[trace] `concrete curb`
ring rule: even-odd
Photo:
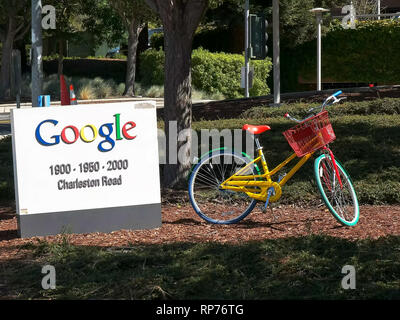
[[[132,97],[134,98],[118,98],[104,99],[82,100],[78,100],[78,105],[90,104],[109,103],[127,102],[132,101],[134,102],[139,101],[155,101],[157,109],[163,108],[164,104],[164,99],[162,98]],[[13,109],[17,108],[15,103],[11,104],[0,104],[0,114],[9,113]],[[191,104],[200,104],[212,102],[215,100],[193,100]],[[32,103],[21,103],[21,108],[32,108]],[[61,101],[52,101],[50,106],[61,106]]]
[[[88,104],[109,103],[125,102],[134,101],[143,101],[148,100],[155,101],[157,105],[163,104],[163,98],[114,98],[110,99],[104,99],[82,100],[78,100],[78,105],[81,104]],[[16,104],[14,103],[12,104],[0,104],[0,113],[9,113],[11,109],[13,109],[17,108]],[[32,107],[32,103],[28,102],[30,103],[21,103],[20,107],[23,108],[30,108]],[[59,106],[61,105],[61,101],[52,101],[50,106]]]

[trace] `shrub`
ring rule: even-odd
[[[107,98],[113,96],[122,96],[124,89],[124,83],[116,83],[113,79],[106,80],[100,77],[97,77],[93,79],[81,77],[69,77],[65,76],[65,78],[67,85],[73,84],[76,96],[83,100],[90,99],[94,99]],[[52,101],[56,101],[60,99],[60,82],[57,74],[53,74],[44,78],[43,85],[43,94],[50,95]],[[22,82],[22,96],[27,98],[31,97],[31,81],[29,75],[24,75]]]
[[[387,114],[387,115],[400,114],[400,98],[385,98],[383,99],[378,99],[370,101],[354,102],[346,102],[327,107],[330,117],[348,115],[358,115]],[[318,106],[318,104],[296,103],[283,106],[280,108],[276,108],[265,106],[254,107],[244,112],[241,117],[246,118],[258,119],[276,117],[283,117],[284,114],[288,112],[292,116],[300,118],[304,118],[310,108]]]
[[[332,116],[331,121],[337,138],[330,146],[336,156],[350,175],[355,187],[360,204],[398,204],[400,200],[400,159],[399,154],[400,128],[400,115],[389,112],[386,114],[345,114],[335,113],[339,116]],[[284,118],[285,109],[294,114],[296,107],[285,106],[281,108],[269,108],[272,112],[268,115],[268,119],[255,114],[244,119],[224,119],[209,121],[195,121],[192,126],[194,130],[209,129],[238,129],[248,122],[255,125],[268,124],[272,129],[266,133],[260,135],[260,142],[264,149],[265,156],[271,169],[287,158],[293,152],[282,133],[296,124]],[[311,160],[300,170],[293,177],[283,189],[284,195],[280,201],[284,203],[295,203],[312,200],[319,201],[320,197],[315,184],[313,168],[313,161]],[[357,103],[366,105],[362,102],[356,102],[350,111],[355,112]],[[287,173],[294,163],[282,170]],[[305,110],[306,104],[297,104],[297,108],[301,107]],[[363,112],[368,109],[361,107],[358,110]],[[277,112],[282,108],[282,114]],[[246,146],[243,139],[243,149]]]
[[[117,96],[122,96],[125,90],[125,84],[123,83],[121,83],[117,86],[116,91]],[[137,84],[135,84],[135,88],[137,91]]]
[[[400,65],[398,62],[400,59],[400,20],[389,20],[388,19],[375,21],[358,21],[355,29],[343,29],[339,21],[334,21],[329,32],[323,37],[322,56],[322,73],[328,82],[332,82],[391,83],[398,83],[400,80]],[[296,81],[299,75],[304,79],[310,81],[315,81],[316,54],[316,40],[312,40],[297,47],[287,55],[283,54],[282,61],[282,65],[290,67],[292,71],[289,77],[296,77]]]
[[[192,92],[192,99],[195,100],[222,100],[226,99],[224,95],[218,92],[219,93],[215,93],[211,94],[201,90],[193,89]]]
[[[221,94],[228,98],[236,98],[243,97],[243,89],[240,88],[240,82],[241,68],[244,64],[244,57],[240,55],[221,53],[212,53],[203,49],[198,49],[193,51],[192,58],[192,84],[195,89],[204,91],[210,94]],[[141,56],[141,77],[143,85],[161,85],[164,81],[164,51],[151,49],[144,52]],[[250,95],[254,96],[261,95],[267,95],[270,91],[267,85],[266,81],[272,66],[269,57],[268,59],[252,61],[255,71],[253,82],[253,86],[250,91]]]
[[[95,95],[93,87],[89,85],[86,85],[80,90],[79,95],[79,99],[82,100],[90,100],[95,98]]]
[[[150,46],[155,49],[162,49],[163,51],[164,45],[164,34],[162,33],[155,33],[151,36],[150,41]]]
[[[107,98],[115,95],[115,93],[116,83],[112,80],[106,80],[103,85],[103,86],[100,87],[99,90],[98,96],[105,98]]]
[[[163,85],[164,81],[164,51],[160,50],[150,49],[152,50],[147,50],[140,55],[140,76],[142,85],[146,86],[157,85]]]
[[[164,87],[159,85],[154,85],[148,88],[149,89],[144,90],[144,96],[152,98],[159,98],[164,96]]]

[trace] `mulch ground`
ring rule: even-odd
[[[150,230],[121,230],[109,233],[74,234],[68,236],[70,243],[76,245],[112,247],[122,247],[134,244],[163,244],[175,242],[210,242],[231,243],[288,237],[296,237],[314,234],[321,234],[353,240],[370,238],[374,239],[390,235],[400,235],[400,206],[361,206],[359,223],[354,227],[342,227],[324,207],[320,207],[276,206],[264,213],[257,207],[240,223],[233,225],[216,225],[208,223],[199,218],[189,204],[166,203],[162,205],[162,227]],[[1,206],[0,211],[0,262],[5,260],[23,258],[28,251],[20,248],[22,244],[33,243],[38,243],[38,240],[45,240],[49,242],[59,241],[61,236],[38,237],[26,239],[17,238],[17,221],[14,209],[10,206]]]

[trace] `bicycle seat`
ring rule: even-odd
[[[260,134],[271,129],[268,125],[253,125],[245,124],[242,128],[242,130],[246,130],[255,135]]]

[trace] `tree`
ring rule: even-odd
[[[57,42],[58,64],[58,75],[60,76],[64,71],[64,58],[66,50],[65,42],[71,40],[76,39],[80,39],[81,24],[80,19],[81,10],[79,0],[62,0],[56,1],[46,0],[42,0],[42,5],[51,5],[55,7],[56,11],[56,28],[46,31],[43,36],[53,38]]]
[[[82,24],[80,20],[82,12],[79,0],[60,0],[56,1],[48,0],[43,1],[43,5],[49,4],[54,6],[56,10],[56,29],[47,31],[48,36],[52,36],[56,39],[58,46],[58,75],[63,74],[63,68],[64,54],[66,49],[65,46],[65,42],[69,40],[76,39],[80,39],[79,32],[82,31]]]
[[[376,14],[377,14],[378,1],[376,0],[353,0],[352,2],[355,8],[356,12],[357,15]],[[382,6],[381,10],[384,9]]]
[[[121,40],[125,41],[127,31],[120,17],[111,6],[110,0],[83,0],[81,1],[83,17],[82,21],[86,31],[92,33],[95,43],[100,44],[106,42],[110,46],[121,44]]]
[[[172,121],[177,121],[177,133],[186,131],[186,141],[179,141],[185,139],[177,139],[176,143],[177,149],[181,151],[188,160],[189,158],[191,136],[190,132],[192,117],[191,86],[191,59],[192,45],[194,34],[209,4],[209,0],[146,0],[146,3],[160,16],[164,30],[165,68],[164,99],[164,117],[167,147],[167,154],[171,147],[170,143],[169,130]],[[182,183],[190,168],[190,162],[186,161],[175,164],[171,163],[171,159],[167,158],[167,163],[164,167],[164,187],[174,187]]]
[[[86,1],[82,0],[83,4],[84,12],[87,12],[86,16],[83,21],[85,26],[95,37],[98,43],[106,41],[110,45],[121,44],[121,40],[125,37],[124,33],[128,34],[128,43],[127,66],[124,95],[131,96],[135,95],[135,86],[137,58],[137,52],[139,41],[139,36],[147,22],[155,20],[155,16],[149,7],[145,4],[144,0],[92,0]]]
[[[135,86],[137,51],[139,40],[139,36],[146,24],[152,17],[152,13],[149,7],[145,4],[144,0],[109,0],[110,4],[118,14],[122,20],[122,21],[128,32],[128,46],[127,65],[125,85],[124,95],[129,96],[135,96]]]
[[[186,141],[180,141],[185,139],[176,139],[177,150],[189,158],[191,136],[190,133],[192,113],[191,110],[191,73],[190,75],[192,45],[194,34],[208,7],[216,7],[226,2],[238,3],[238,7],[243,5],[243,1],[237,0],[161,0],[146,0],[146,3],[160,16],[164,30],[165,68],[164,99],[164,117],[167,145],[167,150],[170,149],[169,127],[172,121],[177,121],[177,131],[182,132],[186,130]],[[164,186],[169,187],[173,187],[182,183],[190,169],[190,162],[172,164],[167,157],[167,163],[164,167]],[[319,6],[340,2],[342,0],[306,0],[310,8],[302,6],[303,0],[294,0],[298,5],[298,7],[304,14],[306,9],[310,9],[319,4]],[[315,18],[310,17],[305,24],[312,25],[315,29]],[[284,0],[285,5],[290,8],[292,0],[286,0]],[[263,1],[259,0],[256,4],[261,5]]]
[[[30,30],[30,5],[31,1],[25,0],[0,0],[0,9],[2,13],[0,17],[0,38],[2,45],[2,50],[0,80],[0,99],[2,100],[10,98],[11,92],[11,76],[10,76],[12,61],[12,52],[15,42],[22,39],[26,33]]]

